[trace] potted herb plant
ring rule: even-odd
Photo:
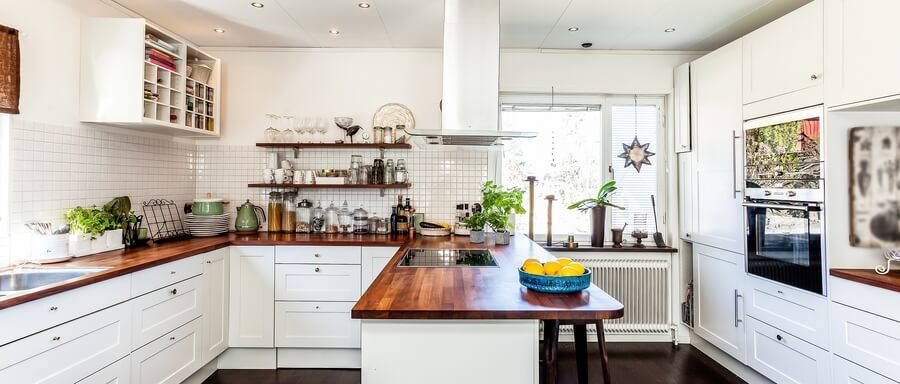
[[[605,183],[600,187],[596,197],[584,199],[568,206],[568,209],[577,209],[582,212],[591,211],[591,217],[592,230],[591,239],[591,247],[603,247],[604,243],[606,218],[606,210],[607,206],[621,209],[625,208],[611,203],[609,200],[617,189],[616,180],[612,180]]]
[[[526,212],[522,205],[524,192],[521,188],[515,187],[508,189],[489,181],[484,184],[482,189],[483,199],[482,204],[487,223],[495,231],[495,242],[499,245],[507,245],[510,241],[510,230],[514,224],[512,218],[512,214],[521,214]]]
[[[471,243],[484,243],[485,236],[484,232],[484,228],[487,223],[487,217],[483,209],[481,212],[476,212],[462,221],[470,231],[469,237]]]
[[[124,248],[123,237],[123,228],[133,220],[133,215],[130,211],[130,202],[127,197],[119,197],[104,205],[103,210],[95,207],[87,208],[78,206],[66,212],[65,219],[71,230],[69,242],[69,248],[71,253],[76,256],[80,256]]]

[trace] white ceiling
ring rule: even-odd
[[[371,47],[376,48],[441,47],[442,40],[443,0],[367,0],[372,8],[362,9],[356,5],[363,0],[258,0],[266,6],[260,10],[250,6],[250,0],[113,0],[121,5],[203,46],[266,47]],[[501,45],[505,48],[579,48],[582,42],[592,42],[594,49],[677,50],[712,50],[810,1],[806,0],[501,0]],[[337,36],[327,33],[332,28],[341,31]],[[214,27],[226,29],[224,34],[213,32]],[[662,32],[669,27],[677,28],[672,34]],[[570,26],[580,27],[576,33],[567,31]]]

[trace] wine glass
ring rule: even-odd
[[[297,133],[293,130],[294,128],[294,123],[295,117],[287,115],[282,117],[283,123],[283,130],[282,134],[285,138],[285,142],[294,143],[298,142],[298,137]]]
[[[275,120],[277,116],[272,114],[265,114],[267,127],[264,132],[264,136],[266,141],[270,143],[274,143],[278,140],[279,134],[278,130],[274,128]]]
[[[325,135],[328,131],[329,123],[328,119],[324,117],[320,117],[317,121],[317,126],[316,128],[319,134]]]
[[[304,119],[302,118],[293,118],[292,121],[293,122],[292,127],[295,132],[297,135],[298,142],[302,142],[302,137],[305,133],[303,123],[304,125]]]

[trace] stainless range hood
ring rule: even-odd
[[[427,143],[450,145],[492,145],[503,139],[536,137],[536,133],[500,131],[498,114],[499,106],[500,22],[500,0],[445,0],[443,52],[443,78],[442,123],[441,129],[414,129],[407,132],[413,136],[424,136]]]

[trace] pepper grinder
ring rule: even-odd
[[[528,220],[528,237],[533,240],[534,238],[534,187],[537,180],[535,176],[528,176],[525,181],[527,181],[529,186],[529,197]]]
[[[552,209],[553,201],[556,200],[554,195],[547,195],[544,199],[548,201],[548,211],[547,234],[547,238],[546,245],[551,247],[553,243],[552,240]]]

